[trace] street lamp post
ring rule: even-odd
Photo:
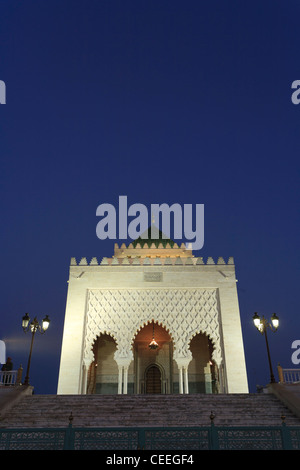
[[[27,333],[29,330],[32,333],[30,351],[28,361],[26,374],[25,379],[23,385],[29,385],[29,374],[31,359],[33,344],[35,334],[38,330],[41,334],[44,334],[48,328],[50,323],[50,318],[49,320],[48,315],[42,320],[42,324],[40,325],[36,317],[30,322],[30,318],[27,312],[23,317],[22,320],[22,327],[24,332]]]
[[[274,313],[271,318],[271,323],[268,322],[264,317],[265,316],[260,317],[256,312],[253,317],[254,326],[255,325],[259,332],[265,336],[267,350],[269,366],[270,370],[270,383],[276,383],[276,382],[273,371],[271,360],[269,347],[267,335],[267,329],[270,328],[274,333],[278,328],[279,324],[279,320],[276,314]]]

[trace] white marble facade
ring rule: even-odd
[[[211,358],[217,377],[217,392],[222,393],[248,393],[248,387],[235,274],[235,265],[232,257],[226,263],[223,258],[205,260],[193,256],[192,252],[183,245],[179,246],[173,243],[145,241],[120,247],[116,244],[113,258],[103,258],[100,263],[95,257],[88,261],[84,258],[79,261],[71,260],[58,386],[58,394],[86,394],[88,387],[88,373],[92,365],[100,359],[95,357],[94,344],[101,335],[109,335],[115,342],[111,368],[116,376],[116,393],[129,393],[128,382],[137,381],[137,376],[141,374],[134,363],[137,359],[137,348],[134,341],[138,333],[148,324],[153,323],[166,331],[171,339],[170,345],[170,364],[163,373],[167,375],[168,385],[164,393],[190,393],[192,374],[189,378],[189,367],[193,358],[190,345],[193,338],[201,334],[207,337],[212,347]],[[140,386],[136,383],[130,393],[141,393]]]

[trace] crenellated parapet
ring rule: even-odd
[[[134,257],[126,256],[128,257],[118,257],[114,256],[110,258],[104,257],[98,261],[97,257],[93,257],[88,261],[86,257],[82,257],[78,262],[75,257],[71,258],[70,266],[197,266],[201,265],[205,266],[218,265],[234,265],[234,261],[233,257],[229,257],[226,263],[223,257],[218,257],[216,260],[209,256],[206,260],[202,257],[169,256],[161,257],[162,256],[150,257],[151,256],[142,257],[138,256]]]
[[[120,258],[134,258],[138,257],[143,258],[149,257],[150,258],[154,258],[161,257],[159,258],[172,257],[180,257],[182,258],[193,257],[192,248],[191,244],[185,245],[184,243],[178,244],[171,240],[165,240],[161,238],[156,240],[137,240],[127,246],[124,243],[119,246],[116,242],[114,248],[114,257],[119,259]]]

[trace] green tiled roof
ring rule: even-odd
[[[155,227],[154,227],[156,234],[156,238],[151,238],[151,226],[150,226],[147,231],[147,237],[142,238],[140,237],[132,242],[133,247],[135,247],[139,243],[142,247],[146,244],[150,247],[153,242],[157,249],[160,243],[161,244],[162,244],[165,249],[167,244],[168,244],[168,242],[172,249],[175,243],[174,241],[168,238],[166,238],[166,235],[160,230]],[[142,235],[145,235],[145,231],[144,234]]]

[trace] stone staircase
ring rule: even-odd
[[[73,418],[72,423],[74,427],[167,427],[210,426],[210,412],[215,414],[214,422],[216,426],[280,426],[282,421],[280,416],[285,415],[285,423],[289,426],[295,425],[300,426],[300,420],[272,393],[262,394],[192,395],[34,395],[22,394],[12,407],[0,415],[0,428],[67,427],[71,413]]]

